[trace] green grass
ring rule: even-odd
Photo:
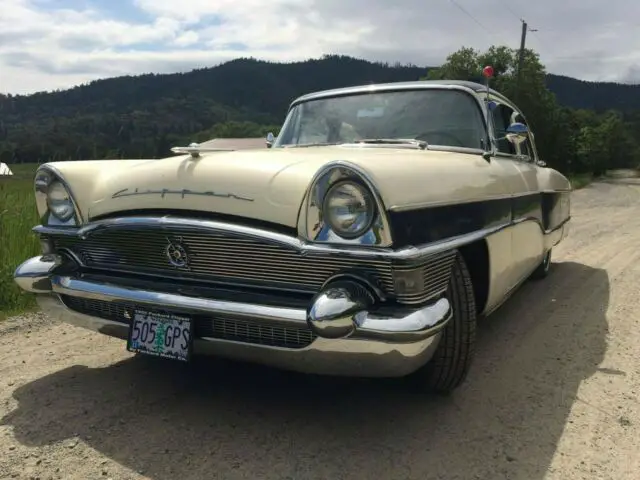
[[[22,292],[13,281],[13,273],[16,267],[23,261],[38,254],[40,249],[37,237],[31,230],[39,222],[34,199],[33,179],[37,164],[26,164],[24,165],[9,165],[15,175],[8,177],[0,177],[0,319],[11,315],[35,308],[36,304],[33,295]]]

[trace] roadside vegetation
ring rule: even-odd
[[[5,177],[0,177],[0,319],[8,315],[33,308],[35,304],[33,296],[22,292],[13,282],[13,273],[16,267],[24,260],[37,254],[39,250],[39,244],[36,236],[30,231],[38,222],[33,191],[33,179],[37,164],[12,165],[13,176]]]

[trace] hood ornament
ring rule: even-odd
[[[210,147],[204,147],[197,143],[192,143],[185,147],[181,147],[179,146],[170,148],[172,152],[182,154],[186,153],[190,154],[192,158],[199,158],[201,152],[209,152],[224,151],[229,152],[234,151],[234,149],[230,149]]]

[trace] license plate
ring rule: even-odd
[[[127,343],[127,351],[135,352],[183,361],[188,361],[192,350],[191,321],[188,317],[167,313],[152,312],[144,310],[136,310],[132,320]]]

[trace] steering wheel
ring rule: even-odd
[[[426,137],[434,135],[439,135],[445,137],[449,139],[453,142],[450,146],[457,146],[464,147],[464,144],[457,136],[450,132],[442,130],[433,130],[429,131],[423,132],[413,138],[420,140],[424,140],[428,142],[426,143],[431,143]]]

